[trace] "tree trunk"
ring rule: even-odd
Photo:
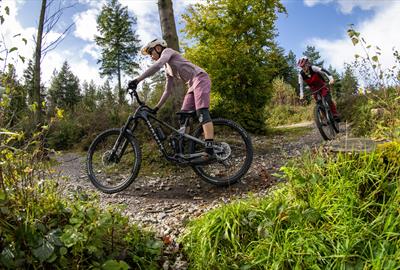
[[[117,67],[118,85],[118,101],[120,105],[122,105],[124,100],[124,94],[122,90],[121,81],[121,72],[120,59],[118,55],[117,59],[117,63],[118,69]]]
[[[40,65],[41,63],[42,44],[43,28],[44,23],[46,8],[47,0],[42,0],[41,10],[40,15],[38,27],[35,54],[35,60],[33,76],[34,77],[33,96],[33,101],[37,104],[37,108],[34,112],[34,122],[37,127],[42,124],[43,118],[41,91],[40,83],[41,69]]]
[[[169,47],[179,52],[179,41],[176,29],[173,8],[172,0],[158,0],[158,5],[160,20],[161,27],[163,38],[167,43]],[[173,109],[175,111],[179,111],[185,94],[185,88],[183,82],[180,80],[175,79],[173,87],[173,97],[172,95]]]
[[[177,34],[175,22],[174,17],[173,7],[172,0],[159,0],[158,3],[159,12],[161,27],[163,38],[163,39],[167,41],[168,47],[169,47],[177,51],[179,51],[179,40]]]

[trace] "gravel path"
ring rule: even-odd
[[[279,180],[272,176],[289,159],[300,155],[307,148],[312,148],[324,143],[313,123],[307,122],[306,131],[301,135],[293,135],[288,132],[277,133],[269,136],[252,136],[254,150],[254,158],[253,163],[248,173],[238,184],[225,188],[219,188],[205,182],[196,176],[189,167],[177,169],[177,173],[166,177],[161,177],[157,175],[142,175],[140,172],[138,177],[129,188],[119,193],[110,195],[98,192],[90,182],[86,174],[85,163],[86,156],[82,154],[72,153],[59,154],[56,158],[60,163],[57,169],[61,175],[66,176],[66,190],[72,191],[77,190],[90,190],[99,193],[101,205],[114,204],[122,204],[127,206],[125,212],[130,218],[141,226],[150,228],[171,245],[171,249],[178,249],[175,240],[182,234],[185,224],[190,220],[213,208],[239,198],[247,197],[249,193],[258,196],[262,196],[268,193],[270,187]],[[174,262],[166,261],[163,269],[186,269],[186,262],[178,256]]]

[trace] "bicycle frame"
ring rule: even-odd
[[[314,95],[315,94],[317,98],[316,99],[317,104],[320,104],[325,108],[326,112],[330,111],[330,107],[327,101],[323,95],[322,96],[321,91],[324,87],[328,87],[329,86],[325,85],[323,86],[317,90],[316,91],[312,91],[310,95]],[[334,121],[334,119],[331,119],[331,114],[329,113],[327,114],[328,118],[328,121]]]
[[[130,115],[128,119],[122,128],[116,142],[113,147],[112,152],[112,156],[116,156],[118,161],[121,157],[120,154],[124,153],[128,143],[126,140],[122,142],[123,138],[123,135],[125,132],[132,136],[136,129],[140,120],[143,120],[153,137],[157,144],[160,151],[167,160],[174,162],[181,163],[190,162],[190,160],[199,157],[203,155],[203,153],[194,153],[186,155],[183,152],[182,142],[184,138],[194,141],[202,145],[205,145],[205,142],[195,137],[185,133],[187,125],[187,121],[179,130],[173,127],[167,123],[163,121],[158,119],[151,113],[151,109],[142,102],[139,98],[137,94],[136,90],[132,90],[139,104],[139,106],[134,113]],[[175,156],[169,156],[164,146],[158,137],[154,128],[151,122],[151,120],[156,122],[167,128],[180,137],[179,146],[180,152]],[[214,146],[218,152],[224,150],[217,146]],[[118,152],[121,143],[123,143],[122,146],[121,151]]]

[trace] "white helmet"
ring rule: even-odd
[[[141,53],[144,55],[148,55],[149,54],[148,50],[151,48],[153,48],[158,45],[160,45],[165,48],[167,47],[167,42],[165,40],[161,39],[154,39],[146,45],[141,49]]]

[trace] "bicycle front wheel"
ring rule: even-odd
[[[336,132],[331,125],[331,124],[325,109],[322,105],[318,104],[317,104],[314,111],[314,117],[316,125],[321,135],[324,140],[331,140],[335,137],[336,133]]]
[[[136,178],[140,168],[141,162],[141,151],[137,140],[133,137],[126,133],[122,135],[122,139],[116,149],[115,154],[112,150],[120,134],[120,129],[109,129],[97,136],[89,148],[87,156],[87,170],[89,178],[95,187],[106,193],[115,193],[123,190],[129,186]]]
[[[213,119],[214,133],[214,145],[224,150],[217,154],[218,160],[212,163],[205,165],[193,165],[192,168],[194,172],[207,182],[219,186],[227,186],[238,182],[240,178],[244,176],[250,167],[253,159],[253,149],[251,139],[245,130],[233,121],[224,119]],[[204,146],[194,141],[189,141],[190,151],[192,153],[204,151]],[[204,136],[202,126],[200,126],[194,131],[193,135],[198,138],[204,140]]]

